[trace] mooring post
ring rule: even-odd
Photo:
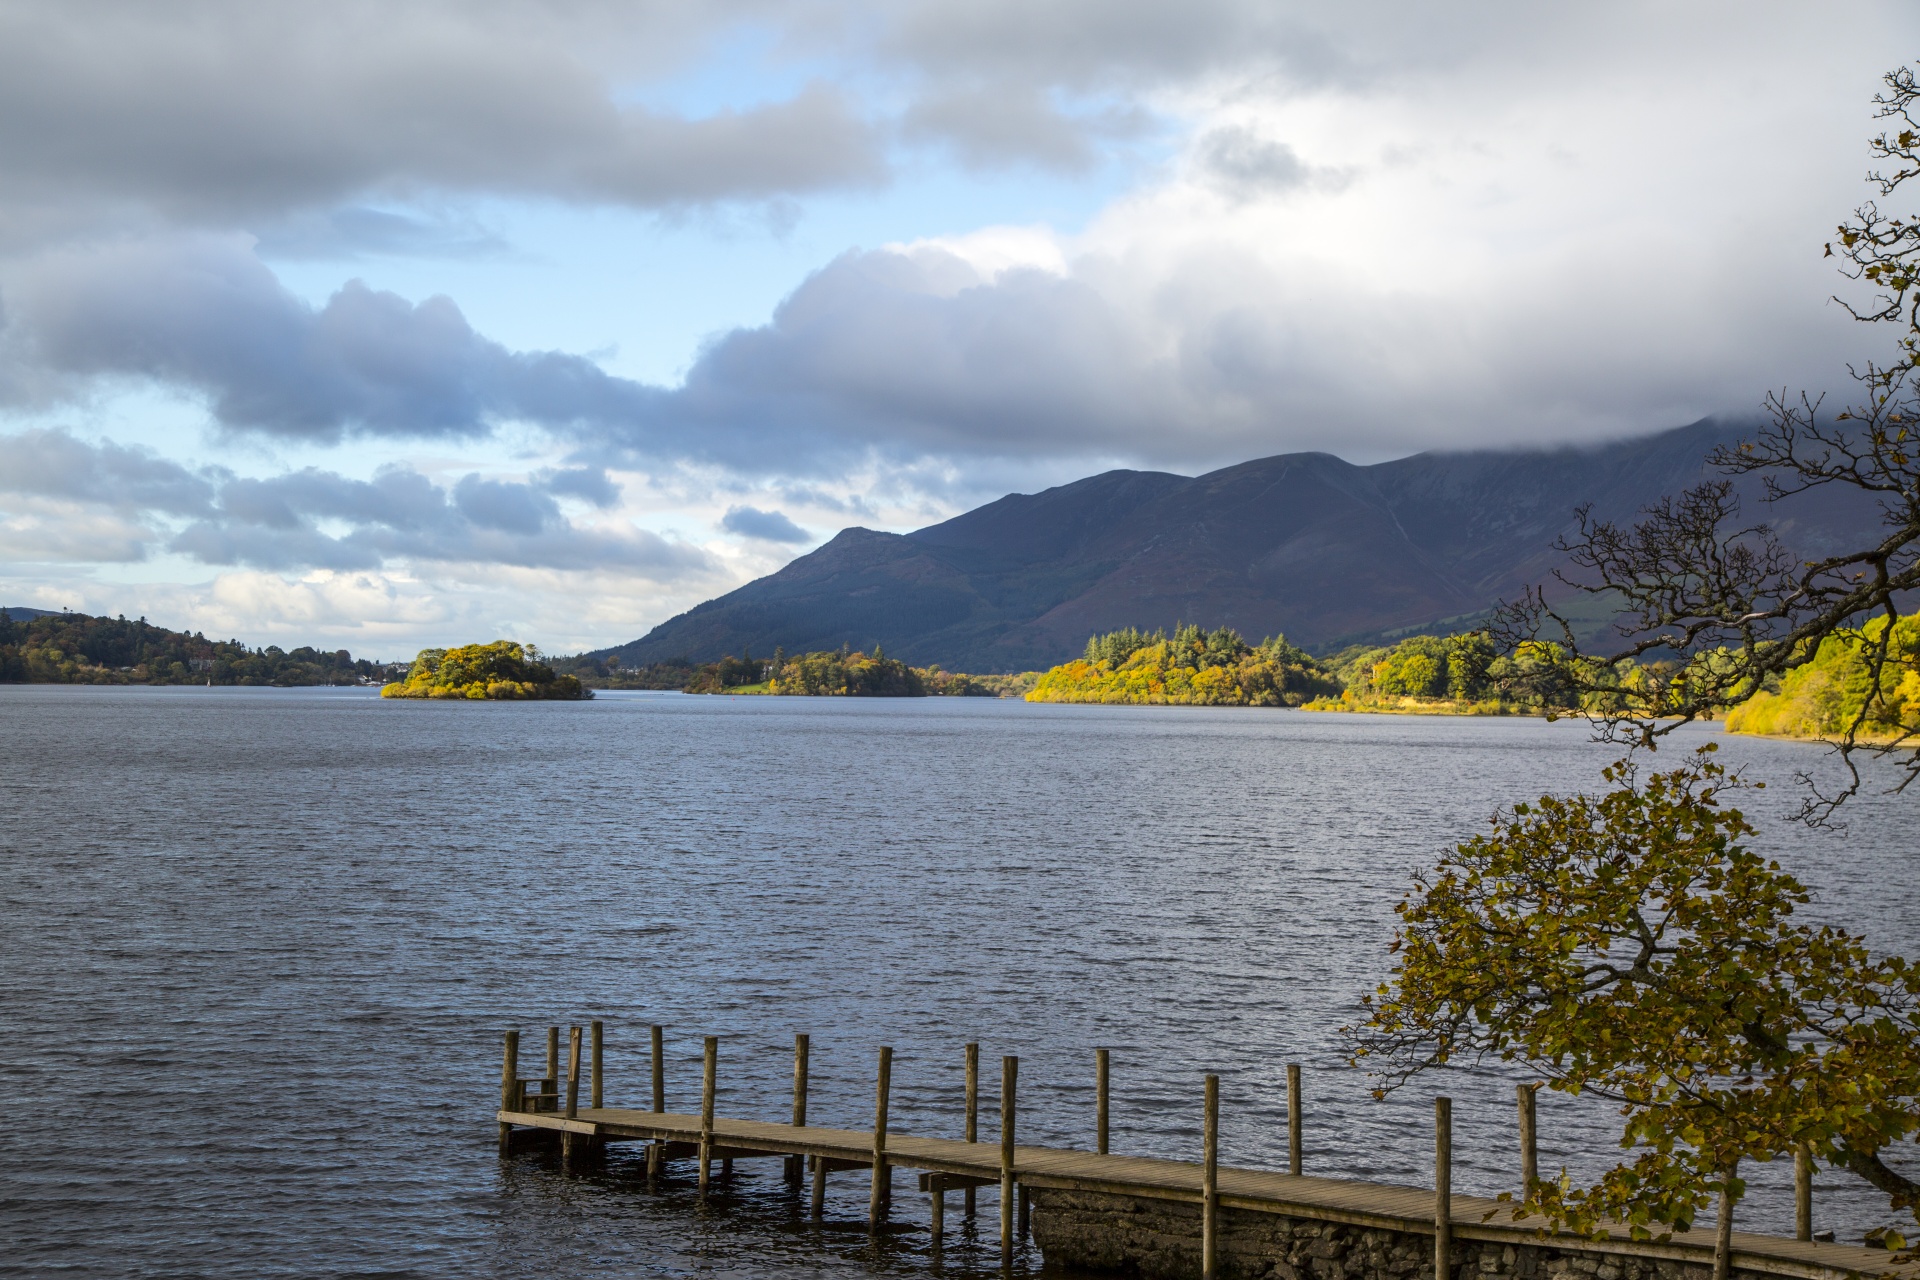
[[[1298,1063],[1287,1065],[1287,1088],[1289,1172],[1297,1176],[1303,1173],[1302,1135],[1301,1068]]]
[[[651,1024],[650,1029],[651,1108],[653,1112],[660,1113],[665,1111],[664,1070],[664,1028],[658,1024]],[[647,1175],[650,1185],[656,1182],[664,1164],[665,1148],[664,1140],[656,1139],[647,1146]]]
[[[1812,1192],[1813,1166],[1811,1150],[1807,1144],[1803,1143],[1796,1146],[1794,1153],[1795,1167],[1795,1239],[1804,1242],[1812,1241]]]
[[[1215,1074],[1207,1074],[1204,1083],[1204,1108],[1202,1188],[1202,1280],[1216,1280],[1218,1244],[1218,1155],[1219,1077]]]
[[[795,1034],[793,1089],[792,1125],[798,1129],[806,1125],[806,1112],[810,1039],[806,1033]],[[803,1182],[805,1157],[791,1154],[785,1161],[785,1181],[797,1187]]]
[[[706,1036],[704,1042],[704,1054],[698,1166],[698,1189],[703,1196],[709,1187],[711,1159],[714,1147],[713,1132],[717,1065],[717,1036]]]
[[[944,1231],[945,1200],[946,1188],[944,1174],[936,1172],[929,1174],[928,1181],[931,1199],[930,1204],[930,1235],[933,1248],[941,1247]]]
[[[505,1036],[500,1110],[510,1112],[519,1111],[518,1086],[518,1030],[506,1030]],[[503,1158],[510,1153],[512,1125],[503,1121],[499,1126],[499,1153]]]
[[[825,1199],[828,1171],[828,1164],[824,1157],[815,1154],[813,1158],[813,1177],[811,1193],[811,1216],[817,1220],[824,1216]]]
[[[1737,1172],[1737,1160],[1723,1172],[1720,1190],[1716,1238],[1713,1268],[1713,1280],[1729,1280],[1731,1269],[1731,1240],[1734,1218],[1735,1201],[1731,1186]]]
[[[543,1102],[542,1108],[548,1110],[558,1110],[558,1094],[560,1086],[559,1027],[551,1026],[547,1031],[546,1059],[545,1076],[542,1086],[543,1092],[553,1095]]]
[[[577,1118],[582,1042],[581,1028],[576,1025],[569,1028],[569,1049],[564,1114],[569,1121]],[[580,1137],[570,1130],[562,1131],[561,1154],[563,1167],[571,1167],[579,1153]]]
[[[590,1108],[599,1109],[603,1106],[603,1029],[601,1020],[591,1020],[590,1025]]]
[[[665,1112],[664,1065],[664,1029],[661,1025],[655,1024],[650,1027],[652,1109],[656,1113]]]
[[[870,1229],[877,1230],[887,1211],[888,1191],[891,1176],[886,1154],[886,1147],[892,1048],[882,1045],[879,1054],[872,1156],[872,1182],[870,1195],[869,1218]]]
[[[1538,1178],[1536,1112],[1536,1085],[1528,1082],[1516,1085],[1521,1163],[1523,1202],[1533,1197]]]
[[[979,1044],[975,1042],[965,1045],[965,1141],[972,1143],[977,1142]],[[963,1208],[965,1216],[970,1220],[975,1216],[975,1187],[970,1183],[963,1192]]]
[[[1451,1100],[1447,1097],[1436,1097],[1434,1101],[1435,1117],[1435,1145],[1434,1280],[1450,1280],[1451,1262]]]
[[[1015,1169],[1014,1165],[1016,1100],[1018,1061],[1017,1056],[1004,1056],[1001,1101],[1000,1239],[1003,1258],[1010,1257],[1013,1249],[1015,1206]]]
[[[1096,1051],[1096,1150],[1098,1154],[1108,1154],[1109,1148],[1109,1050],[1099,1047]]]

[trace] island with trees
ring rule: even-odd
[[[557,659],[555,669],[571,673],[593,688],[640,690],[673,690],[697,694],[796,696],[905,697],[948,696],[985,697],[1018,696],[1030,688],[1037,674],[977,676],[944,671],[938,664],[918,668],[888,657],[877,644],[871,654],[844,645],[840,650],[810,652],[791,656],[778,647],[770,660],[755,659],[749,651],[739,658],[728,655],[716,662],[697,664],[685,659],[664,661],[637,668],[618,667],[602,659]]]
[[[511,641],[502,640],[447,649],[423,649],[417,656],[404,679],[386,684],[381,691],[382,698],[489,700],[580,700],[593,696],[574,676],[558,674],[540,660],[537,649]]]
[[[1176,626],[1173,635],[1130,628],[1089,638],[1084,657],[1042,673],[1025,699],[1036,702],[1234,706],[1299,706],[1317,697],[1337,695],[1343,686],[1320,662],[1277,635],[1252,646],[1230,627],[1206,631],[1196,625]]]

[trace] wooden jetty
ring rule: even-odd
[[[647,1175],[657,1176],[666,1161],[694,1160],[700,1191],[708,1191],[717,1161],[725,1172],[738,1160],[779,1159],[788,1183],[811,1181],[811,1213],[821,1218],[830,1176],[861,1171],[869,1180],[868,1223],[877,1229],[891,1209],[894,1168],[917,1171],[919,1190],[929,1195],[930,1232],[936,1248],[943,1236],[947,1193],[959,1192],[971,1217],[977,1187],[997,1188],[1002,1254],[1027,1237],[1033,1194],[1058,1191],[1184,1203],[1200,1209],[1199,1275],[1214,1280],[1222,1211],[1270,1215],[1426,1237],[1431,1243],[1433,1280],[1452,1280],[1455,1242],[1478,1242],[1669,1262],[1696,1268],[1807,1280],[1865,1276],[1920,1280],[1920,1268],[1886,1252],[1811,1239],[1811,1165],[1796,1162],[1796,1239],[1718,1229],[1676,1232],[1666,1241],[1599,1240],[1547,1234],[1540,1219],[1513,1220],[1510,1203],[1451,1193],[1451,1103],[1435,1099],[1435,1185],[1431,1190],[1304,1174],[1300,1068],[1287,1071],[1289,1171],[1283,1173],[1221,1166],[1218,1159],[1219,1077],[1207,1074],[1202,1082],[1203,1148],[1199,1162],[1114,1154],[1108,1148],[1108,1054],[1096,1052],[1095,1151],[1017,1144],[1018,1058],[1002,1058],[999,1129],[995,1142],[978,1142],[979,1046],[966,1045],[964,1137],[955,1139],[893,1133],[888,1126],[892,1050],[878,1052],[873,1128],[830,1128],[807,1122],[809,1037],[796,1036],[791,1123],[731,1118],[715,1114],[719,1038],[705,1037],[700,1111],[671,1113],[664,1106],[663,1028],[650,1027],[651,1095],[648,1108],[604,1106],[601,1022],[570,1029],[563,1064],[558,1027],[547,1029],[543,1074],[521,1074],[518,1032],[506,1032],[498,1126],[501,1154],[511,1151],[516,1129],[557,1134],[565,1167],[610,1143],[647,1143]],[[1524,1176],[1535,1176],[1533,1086],[1522,1085],[1517,1096]],[[584,1049],[588,1097],[580,1098]]]

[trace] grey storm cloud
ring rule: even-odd
[[[629,527],[610,529],[579,526],[568,520],[551,494],[551,476],[591,476],[584,467],[523,483],[468,475],[445,488],[410,468],[388,467],[364,482],[312,467],[267,478],[239,477],[219,467],[194,470],[112,442],[90,443],[61,430],[36,430],[0,438],[0,494],[55,499],[146,518],[147,546],[161,546],[211,564],[287,570],[375,568],[393,560],[487,563],[560,570],[627,569],[659,581],[709,574],[716,567],[707,552]]]
[[[479,436],[505,418],[556,426],[571,422],[634,421],[652,392],[638,384],[610,377],[584,357],[552,352],[513,352],[475,332],[453,301],[434,296],[416,304],[353,280],[317,309],[291,294],[246,247],[226,238],[128,242],[85,253],[54,254],[18,274],[9,295],[8,325],[0,334],[0,384],[37,385],[52,379],[139,378],[205,395],[215,420],[226,428],[331,443],[354,431],[417,436]]]
[[[107,443],[94,446],[60,430],[32,429],[0,439],[0,491],[96,504],[123,512],[149,510],[176,516],[207,515],[215,509],[216,485],[207,477],[144,450]]]
[[[347,204],[368,193],[482,192],[656,208],[730,200],[757,200],[880,180],[885,170],[879,133],[841,92],[825,84],[806,85],[784,101],[691,117],[634,103],[621,92],[624,80],[667,72],[735,14],[722,5],[700,20],[617,5],[370,3],[347,0],[319,8],[273,0],[188,0],[164,7],[106,0],[82,5],[0,4],[0,193],[23,226],[37,209],[139,207],[202,226],[231,226],[308,208]]]
[[[366,211],[366,202],[477,195],[538,198],[649,209],[770,201],[887,181],[896,141],[948,143],[966,161],[990,165],[1018,161],[1081,170],[1100,138],[1136,132],[1149,117],[1139,103],[1151,91],[1231,71],[1305,87],[1355,82],[1480,51],[1490,34],[1538,25],[1536,11],[1503,2],[1472,23],[1407,2],[1346,6],[1340,17],[1304,0],[1191,0],[1063,0],[1059,3],[831,0],[782,6],[739,0],[695,6],[638,6],[618,0],[344,1],[319,6],[284,0],[101,0],[67,5],[0,0],[0,243],[43,244],[151,220],[204,229],[251,229],[280,252],[485,251],[489,237]],[[768,66],[791,91],[766,102],[751,64],[732,68],[755,83],[750,105],[690,112],[659,105],[651,90],[727,62],[719,52],[742,30],[772,36]],[[1369,31],[1366,56],[1351,48],[1358,30]]]
[[[814,535],[799,526],[781,512],[764,510],[747,505],[735,505],[726,510],[720,525],[724,530],[749,538],[777,543],[798,544],[813,541]]]

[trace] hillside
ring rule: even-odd
[[[1127,627],[1168,628],[1198,618],[1254,638],[1281,634],[1313,651],[1469,618],[1551,573],[1553,540],[1571,528],[1573,508],[1590,501],[1601,516],[1625,519],[1649,502],[1699,480],[1708,449],[1741,436],[1740,427],[1706,423],[1599,447],[1526,452],[1430,453],[1364,467],[1321,453],[1279,455],[1190,478],[1162,472],[1112,471],[1032,495],[1016,494],[908,535],[851,528],[785,568],[671,619],[637,641],[595,654],[637,666],[679,657],[708,662],[726,654],[881,646],[904,661],[980,673],[1043,669],[1071,659],[1091,636]],[[1755,488],[1747,511],[1776,524],[1789,544],[1811,554],[1875,527],[1875,512],[1820,492],[1768,509]]]
[[[353,658],[347,650],[325,651],[302,646],[288,653],[275,646],[252,650],[237,640],[211,640],[201,634],[172,631],[139,619],[97,617],[75,613],[8,609],[0,620],[0,683],[303,685],[378,683],[392,673],[389,665]]]

